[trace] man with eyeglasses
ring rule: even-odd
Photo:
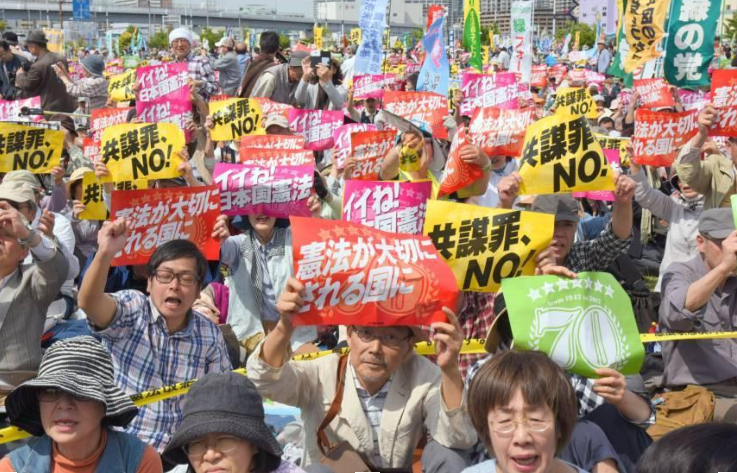
[[[663,278],[662,289],[662,300],[659,316],[662,329],[667,332],[702,332],[735,331],[737,323],[737,235],[731,209],[720,209],[705,210],[699,218],[697,244],[700,255],[687,262],[671,264]],[[689,385],[701,385],[712,391],[716,396],[714,421],[728,420],[734,423],[737,419],[737,340],[728,338],[723,339],[695,340],[663,343],[663,356],[665,364],[664,384],[671,389],[681,389]]]
[[[120,218],[113,222],[105,222],[97,235],[99,248],[83,280],[79,293],[79,306],[87,314],[89,327],[112,355],[115,367],[116,383],[129,395],[198,378],[210,372],[223,372],[232,369],[224,340],[217,325],[192,309],[206,277],[207,261],[195,244],[186,240],[172,240],[158,247],[148,261],[148,297],[139,291],[128,290],[105,294],[105,283],[113,258],[126,247],[126,221]],[[182,397],[176,397],[142,407],[136,419],[128,426],[127,431],[154,446],[159,452],[163,451],[182,418]]]
[[[674,163],[674,168],[680,180],[704,196],[704,209],[723,207],[730,207],[730,197],[737,192],[737,138],[728,138],[727,143],[727,156],[723,155],[713,143],[708,141],[709,129],[719,121],[719,110],[709,103],[698,115],[698,133],[681,150],[678,157]],[[701,159],[702,152],[706,155],[705,159]]]
[[[174,57],[174,63],[178,63],[182,62],[187,63],[191,91],[196,92],[205,100],[217,93],[218,87],[212,66],[208,58],[200,55],[196,55],[192,53],[192,48],[194,41],[192,33],[189,29],[182,27],[172,30],[169,34],[169,41]]]
[[[315,433],[322,422],[327,421],[324,432],[330,445],[345,443],[376,471],[408,471],[411,467],[414,450],[427,432],[432,439],[424,449],[422,460],[423,472],[440,472],[461,471],[468,463],[468,456],[453,449],[466,450],[475,444],[477,438],[467,413],[463,398],[464,388],[458,365],[458,357],[463,340],[458,322],[453,312],[445,308],[449,323],[433,323],[436,352],[436,364],[414,352],[414,343],[429,340],[418,326],[385,326],[381,327],[349,326],[347,330],[349,353],[343,364],[339,355],[334,354],[307,361],[289,361],[290,340],[294,331],[292,320],[304,304],[304,285],[291,277],[276,304],[281,319],[249,358],[247,363],[248,375],[263,397],[300,408],[306,432]],[[323,457],[316,435],[306,435],[302,466],[321,463]],[[336,398],[341,402],[332,422],[329,408]],[[342,399],[335,396],[342,385]]]

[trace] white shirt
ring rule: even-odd
[[[490,171],[489,183],[485,194],[478,196],[474,196],[467,199],[467,203],[470,204],[492,208],[496,208],[499,204],[498,185],[501,179],[518,170],[518,168],[516,159],[511,159],[506,164],[501,173],[498,173],[493,170]]]

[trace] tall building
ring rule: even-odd
[[[424,26],[428,6],[432,4],[448,5],[460,3],[462,12],[462,0],[442,0],[438,1],[426,0],[390,0],[391,10],[388,20],[391,26],[392,23],[420,27]],[[329,21],[333,22],[348,21],[357,21],[359,17],[361,0],[313,0],[313,15],[316,22]]]
[[[563,26],[568,21],[573,21],[573,17],[578,15],[578,2],[574,0],[535,0],[533,14],[533,24],[536,35],[552,35],[554,30],[559,26]],[[481,23],[484,27],[496,24],[504,35],[511,33],[510,22],[511,3],[515,0],[481,0]],[[582,3],[594,0],[581,0]]]

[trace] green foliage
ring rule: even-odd
[[[291,43],[290,39],[287,35],[283,33],[279,33],[279,47],[284,50],[288,49],[291,47]]]
[[[4,32],[7,28],[7,22],[4,20],[0,20],[0,32]]]
[[[165,49],[169,48],[168,36],[172,29],[170,25],[166,30],[160,30],[156,32],[149,38],[147,44],[149,48]]]
[[[211,28],[203,27],[200,34],[200,39],[202,44],[204,45],[206,39],[210,48],[214,48],[215,44],[225,35],[225,31],[220,31],[214,32]]]
[[[424,36],[424,30],[421,28],[414,28],[411,33],[414,39],[415,44],[420,43],[422,40]]]
[[[579,47],[587,46],[592,47],[595,45],[596,39],[596,32],[592,27],[584,23],[577,23],[570,21],[562,28],[558,28],[555,35],[556,41],[561,41],[567,34],[571,33],[571,47],[573,46],[575,39],[576,32],[580,32],[580,42]]]
[[[733,43],[734,41],[735,35],[737,35],[737,14],[732,14],[732,16],[724,20],[724,34],[723,41],[727,43]]]
[[[119,47],[122,54],[126,49],[130,47],[133,38],[133,34],[135,30],[135,27],[131,25],[120,35],[119,40]]]
[[[481,26],[481,44],[487,46],[490,44],[489,33],[491,31],[496,35],[500,34],[500,27],[495,23],[493,23],[489,26]]]

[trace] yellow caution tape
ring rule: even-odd
[[[142,392],[131,396],[131,400],[139,407],[185,394],[196,380],[187,381],[149,391]],[[668,333],[640,334],[642,343],[690,340],[737,338],[737,332],[709,332],[705,333]],[[0,429],[0,444],[7,443],[23,439],[31,435],[26,432],[15,427]],[[470,354],[481,354],[485,353],[484,347],[485,339],[465,339],[460,353],[465,355]],[[339,349],[323,351],[293,356],[294,361],[305,361],[315,359],[333,354],[344,354],[348,352],[348,347]],[[416,354],[425,356],[434,355],[434,346],[432,342],[422,342],[415,345]],[[236,369],[235,373],[246,375],[246,369]]]

